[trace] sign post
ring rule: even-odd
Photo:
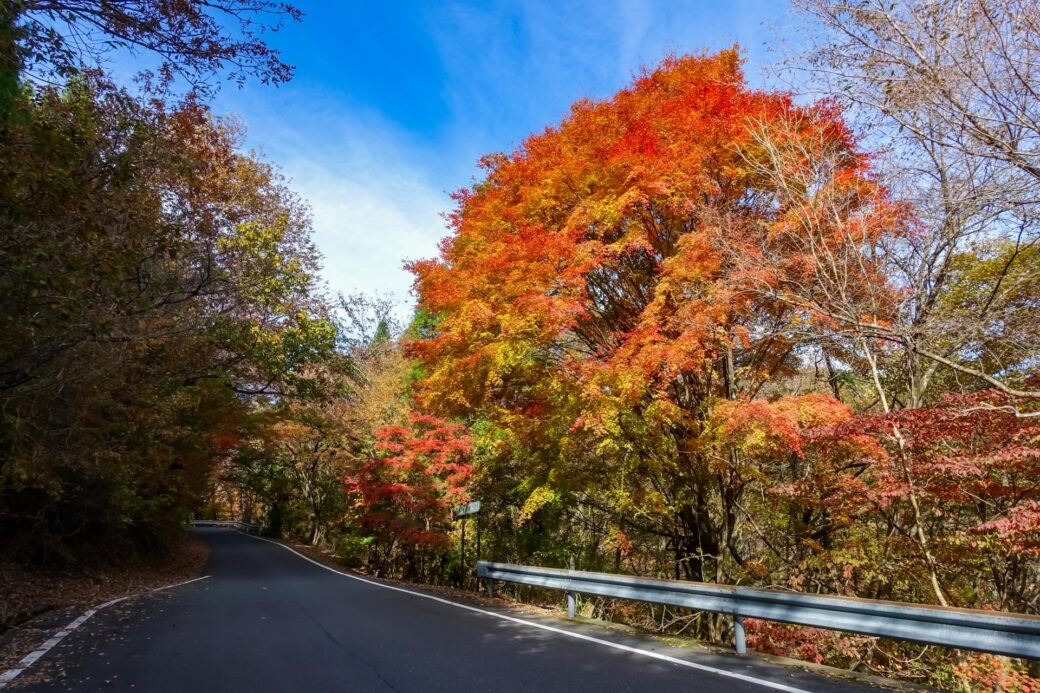
[[[473,516],[477,516],[477,557],[480,561],[481,545],[480,547],[481,536],[480,531],[479,512],[481,508],[481,501],[476,500],[463,505],[459,506],[453,510],[453,520],[462,520],[460,553],[463,572],[463,587],[465,587],[466,578],[468,571],[466,567],[465,546],[465,534],[466,518]],[[479,577],[478,579],[478,590],[479,588]]]

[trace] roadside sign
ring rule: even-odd
[[[476,500],[457,507],[453,512],[453,519],[458,519],[463,518],[477,514],[480,510],[482,501]]]

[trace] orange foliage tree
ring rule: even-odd
[[[451,529],[451,507],[468,500],[466,486],[471,470],[469,458],[473,440],[464,427],[438,418],[412,412],[403,425],[386,426],[376,431],[376,454],[347,474],[344,479],[348,494],[353,498],[358,524],[374,538],[372,549],[380,555],[370,556],[377,571],[384,572],[392,568],[392,563],[404,563],[404,576],[410,578],[425,577],[428,571],[427,562],[445,559],[440,550],[447,546]]]
[[[900,209],[888,202],[833,105],[796,106],[787,95],[747,88],[736,49],[708,56],[670,58],[606,102],[579,101],[560,125],[528,139],[515,152],[484,157],[485,179],[460,193],[438,258],[412,263],[421,307],[433,317],[425,337],[409,344],[425,371],[418,398],[436,413],[471,417],[493,443],[480,447],[474,491],[495,497],[494,486],[520,508],[516,522],[531,521],[561,498],[576,498],[607,515],[617,530],[648,537],[666,552],[675,577],[726,581],[738,578],[758,548],[742,498],[763,479],[756,455],[765,440],[726,420],[754,419],[788,448],[801,427],[833,419],[840,405],[821,395],[768,404],[753,399],[778,395],[771,383],[802,368],[807,331],[819,322],[835,285],[873,287],[871,306],[882,305],[885,283],[866,250],[880,236],[900,231]],[[785,298],[796,291],[799,296],[815,290],[813,310]],[[820,257],[844,259],[841,277],[828,272]],[[770,161],[783,160],[780,176]]]
[[[1040,598],[1036,559],[1040,552],[1040,489],[1035,482],[1040,472],[1040,418],[1016,415],[1016,406],[1036,411],[1036,402],[1024,403],[992,390],[946,397],[939,406],[848,418],[810,430],[803,437],[801,466],[792,477],[775,477],[779,483],[768,491],[792,509],[773,546],[806,582],[797,586],[871,597],[930,602],[938,597],[916,577],[928,569],[931,554],[937,582],[945,600],[954,605],[1029,612]]]

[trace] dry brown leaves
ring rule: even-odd
[[[189,537],[168,556],[141,558],[115,566],[60,570],[35,568],[0,559],[0,672],[13,666],[25,655],[46,639],[46,634],[73,619],[86,609],[115,598],[144,592],[201,575],[209,556],[209,544],[196,537]]]

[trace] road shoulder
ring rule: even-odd
[[[210,553],[209,543],[190,535],[177,550],[165,557],[103,568],[56,571],[33,569],[9,563],[0,568],[0,594],[3,598],[0,613],[7,616],[6,626],[0,632],[0,672],[19,668],[20,662],[46,642],[54,638],[85,612],[113,600],[147,593],[153,590],[202,576]],[[18,677],[22,685],[34,675],[31,671]]]
[[[927,687],[847,670],[749,651],[748,655],[739,658],[730,650],[693,640],[648,633],[627,625],[586,618],[566,619],[563,607],[554,609],[530,604],[498,595],[490,598],[482,592],[375,577],[343,566],[334,555],[312,547],[279,540],[263,539],[288,549],[333,571],[398,590],[417,593],[473,609],[487,611],[512,620],[528,621],[535,626],[573,633],[580,637],[596,640],[608,639],[623,648],[694,660],[708,667],[740,672],[783,685],[809,685],[822,679],[834,685],[827,690],[859,690],[882,689],[906,691],[931,691]]]

